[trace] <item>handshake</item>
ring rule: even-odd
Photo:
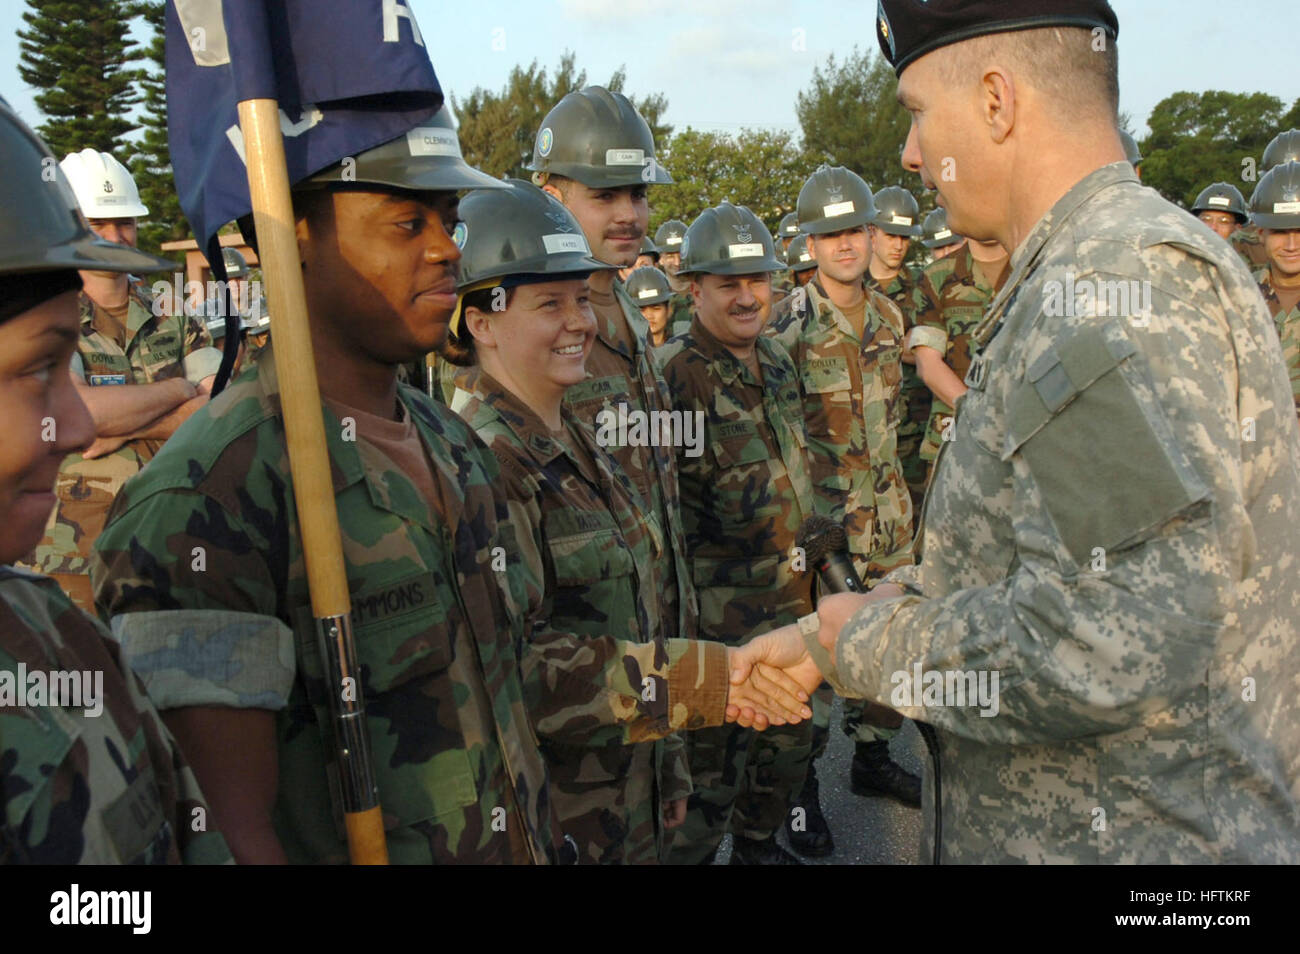
[[[726,721],[762,731],[768,727],[797,723],[813,715],[806,703],[825,677],[809,652],[799,626],[791,624],[754,638],[742,646],[729,649],[730,689],[727,701]],[[875,587],[869,594],[839,593],[822,597],[817,610],[818,641],[834,665],[841,627],[860,609],[871,602],[903,595],[901,589],[891,584]]]

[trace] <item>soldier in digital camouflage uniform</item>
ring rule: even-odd
[[[1300,541],[1300,427],[1269,315],[1239,258],[1186,214],[1139,184],[1114,131],[1118,92],[1115,14],[1104,0],[1013,0],[996,8],[882,0],[878,39],[900,76],[899,99],[914,117],[903,163],[937,188],[954,228],[1012,248],[1011,275],[973,336],[977,350],[956,415],[954,440],[943,445],[927,506],[921,564],[894,572],[866,598],[849,594],[821,601],[822,632],[774,634],[815,657],[840,691],[888,701],[939,729],[926,792],[926,857],[945,862],[1296,864],[1300,859],[1300,719],[1294,687],[1300,675]],[[996,714],[954,696],[907,702],[893,673],[999,673]],[[1012,116],[976,111],[964,91],[986,83],[990,70],[1019,103],[1034,97],[1047,111]],[[1138,309],[1081,292],[1066,315],[1063,287],[1101,279],[1149,284]],[[1017,156],[1052,153],[1052,172],[1031,180],[1012,172]],[[942,180],[944,156],[966,169],[977,153],[989,176]],[[1064,72],[1069,96],[1060,103],[1041,96]],[[1096,49],[1094,28],[1106,35],[1106,50]],[[1031,15],[1040,29],[1016,30]]]
[[[891,569],[911,562],[912,507],[896,449],[901,413],[903,317],[896,305],[864,281],[871,253],[866,227],[877,215],[869,185],[847,168],[822,166],[805,182],[798,199],[799,226],[818,266],[810,283],[776,307],[768,330],[785,348],[800,371],[815,491],[829,513],[843,523],[856,570],[864,582],[874,582]],[[908,804],[919,804],[920,781],[889,758],[889,741],[901,726],[901,719],[889,710],[846,699],[842,729],[855,743],[850,774],[851,790],[860,795],[888,794]],[[796,804],[804,809],[804,831],[787,824],[792,845],[804,855],[819,856],[833,852],[833,839],[819,807],[817,774],[812,766]],[[823,703],[814,717],[813,759],[819,758],[827,745],[831,695],[828,690],[815,697]]]
[[[202,321],[164,298],[156,301],[145,281],[125,274],[89,269],[83,271],[84,290],[79,298],[81,334],[71,368],[96,424],[96,441],[81,453],[70,454],[62,466],[56,492],[59,499],[43,538],[25,562],[34,570],[54,577],[83,609],[94,612],[88,573],[91,550],[113,500],[123,483],[142,468],[181,423],[204,403],[221,359]],[[128,171],[110,155],[89,149],[66,156],[61,165],[92,228],[101,238],[135,247],[137,216],[147,214]]]
[[[390,857],[394,863],[542,863],[571,860],[553,816],[545,770],[526,713],[516,654],[522,636],[522,582],[503,504],[495,497],[496,462],[462,420],[396,380],[396,364],[435,350],[452,307],[427,303],[394,276],[453,298],[458,250],[451,239],[457,189],[506,187],[461,161],[453,128],[445,109],[419,131],[444,145],[444,155],[413,155],[408,135],[359,154],[345,189],[342,163],[295,185],[294,196],[317,363],[344,360],[368,387],[349,387],[337,364],[321,377],[324,419],[352,605],[360,678]],[[144,471],[125,486],[97,546],[94,574],[97,603],[180,740],[200,740],[204,757],[194,765],[218,816],[240,819],[224,831],[240,861],[343,862],[349,857],[337,795],[326,682],[313,622],[282,419],[274,354],[268,354],[181,429]],[[374,207],[422,224],[418,240],[359,230]],[[413,302],[395,322],[390,300]]]
[[[1259,233],[1269,261],[1268,266],[1254,275],[1274,322],[1290,378],[1297,414],[1300,415],[1300,162],[1290,162],[1275,167],[1261,179],[1251,198],[1251,218]]]
[[[793,555],[795,532],[815,508],[797,371],[781,345],[761,333],[770,311],[770,274],[781,267],[765,225],[747,209],[725,203],[701,214],[686,233],[681,271],[692,276],[698,311],[689,333],[673,338],[659,351],[675,410],[689,415],[704,411],[704,448],[697,457],[679,449],[683,512],[691,568],[700,597],[702,637],[732,646],[798,617],[811,607],[811,577]],[[692,733],[687,742],[694,785],[684,826],[674,832],[668,860],[681,864],[708,863],[729,826],[735,835],[732,863],[790,864],[799,862],[776,843],[775,835],[801,785],[811,749],[811,722],[755,737],[749,731],[730,727]]]
[[[231,858],[193,775],[135,675],[123,664],[117,646],[104,626],[78,609],[52,580],[5,565],[30,550],[44,529],[61,457],[91,444],[95,428],[68,372],[78,336],[76,293],[82,283],[75,269],[150,271],[169,264],[126,248],[97,241],[81,217],[66,179],[45,177],[49,151],[0,98],[0,160],[6,172],[0,186],[0,404],[9,430],[0,451],[0,864],[227,863]]]
[[[633,263],[648,224],[647,190],[650,185],[672,183],[671,175],[657,162],[653,132],[624,95],[594,86],[568,94],[545,116],[536,138],[532,163],[533,181],[567,207],[581,225],[594,258],[610,265]],[[670,404],[658,363],[651,354],[647,322],[613,275],[600,272],[590,278],[589,300],[598,322],[597,339],[586,365],[588,379],[566,391],[566,400],[581,423],[593,427],[598,413],[621,408],[637,415],[666,411]],[[627,444],[610,450],[649,507],[646,517],[655,521],[672,555],[672,568],[663,592],[666,617],[675,620],[675,635],[690,638],[697,634],[699,607],[686,563],[678,490],[677,465],[672,448]],[[665,796],[671,801],[686,794],[689,788],[684,778],[677,790]],[[675,246],[665,240],[664,253]]]
[[[917,290],[914,325],[908,336],[907,347],[914,352],[920,375],[934,395],[930,418],[920,453],[931,469],[945,432],[949,433],[955,400],[966,390],[962,383],[971,363],[970,335],[1009,274],[1009,256],[999,244],[969,240],[956,254],[932,263],[924,269]],[[927,486],[932,471],[927,470]]]
[[[1261,177],[1278,165],[1300,160],[1300,130],[1292,129],[1281,132],[1270,141],[1262,156],[1258,173]],[[1245,223],[1230,236],[1231,244],[1252,268],[1262,268],[1270,263],[1257,227],[1252,223]]]
[[[914,324],[919,271],[905,262],[910,241],[922,236],[917,200],[903,187],[888,186],[875,193],[876,217],[870,225],[872,256],[867,275],[867,286],[893,301],[903,314],[906,335]],[[898,431],[898,455],[913,504],[913,519],[917,518],[924,493],[927,466],[919,454],[930,415],[931,395],[912,363],[904,359],[902,370],[901,416]]]
[[[661,224],[656,231],[654,239],[660,250],[659,266],[668,277],[673,293],[670,303],[667,337],[671,337],[689,330],[693,315],[694,304],[690,292],[690,282],[677,274],[681,259],[680,250],[687,226],[682,220],[670,219]]]
[[[727,649],[719,644],[674,638],[674,621],[663,616],[662,591],[672,560],[635,487],[592,431],[578,422],[563,404],[564,387],[583,380],[585,359],[595,337],[595,319],[585,301],[587,275],[608,267],[592,259],[578,226],[559,203],[527,183],[510,179],[511,192],[474,192],[462,202],[462,298],[450,330],[466,347],[475,368],[452,404],[491,449],[501,468],[500,493],[505,496],[528,584],[529,640],[523,664],[526,697],[551,775],[552,797],[565,832],[577,842],[581,860],[599,863],[655,863],[660,856],[663,830],[681,823],[686,798],[673,807],[659,793],[690,777],[680,736],[655,742],[668,728],[719,725],[728,696]],[[608,659],[622,659],[617,667],[600,667]],[[555,232],[566,219],[572,232]],[[554,244],[556,234],[567,234],[566,243]]]

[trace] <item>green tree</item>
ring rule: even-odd
[[[556,70],[550,74],[534,60],[528,67],[514,66],[503,88],[496,92],[476,86],[462,101],[452,94],[450,100],[459,122],[459,136],[464,156],[469,163],[494,176],[509,175],[526,179],[530,175],[525,168],[531,157],[535,136],[544,117],[557,102],[570,92],[589,85],[586,70],[577,71],[575,54],[565,51]],[[667,100],[661,93],[643,97],[629,97],[653,131],[658,148],[662,148],[673,130],[660,119],[667,108]],[[621,66],[603,86],[612,91],[625,93],[626,71]]]
[[[20,51],[19,76],[36,91],[34,101],[48,119],[38,130],[57,157],[85,148],[117,153],[126,135],[138,127],[128,114],[140,98],[133,85],[141,72],[128,66],[138,47],[128,39],[128,23],[138,12],[132,0],[28,0],[22,18],[28,28],[19,31]]]
[[[161,243],[189,237],[190,230],[181,208],[173,177],[168,149],[167,108],[164,77],[165,67],[165,26],[166,0],[144,0],[137,9],[154,32],[145,52],[154,69],[141,72],[140,85],[143,92],[141,123],[142,131],[130,167],[142,200],[151,213],[140,225],[139,247],[159,255]],[[183,255],[173,254],[179,263]]]
[[[903,169],[900,157],[908,134],[911,119],[896,100],[897,80],[888,62],[872,50],[862,51],[856,47],[840,63],[832,53],[824,66],[815,67],[810,85],[797,94],[796,111],[802,130],[805,148],[821,162],[844,166],[859,174],[876,190],[888,185],[902,185],[918,195],[922,188],[920,177]]]
[[[1235,93],[1213,90],[1200,93],[1179,91],[1158,103],[1147,120],[1150,135],[1140,143],[1144,158],[1142,170],[1144,183],[1157,189],[1168,198],[1189,208],[1202,188],[1217,180],[1236,184],[1248,199],[1255,185],[1258,160],[1269,140],[1285,127],[1282,100],[1265,93]],[[1300,113],[1300,102],[1291,114]]]
[[[725,201],[747,206],[773,230],[783,215],[792,210],[800,188],[815,166],[815,160],[797,147],[790,132],[744,128],[735,137],[720,132],[700,131],[689,127],[669,141],[663,163],[675,180],[673,185],[654,186],[650,194],[652,214],[650,232],[667,219],[676,218],[689,223],[703,210]]]

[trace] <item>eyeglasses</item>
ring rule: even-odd
[[[1203,212],[1197,217],[1203,222],[1211,226],[1221,225],[1222,226],[1233,226],[1237,223],[1235,217],[1225,213]]]

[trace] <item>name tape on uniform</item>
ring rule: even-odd
[[[828,218],[853,213],[855,209],[854,201],[846,201],[823,206],[823,216]]]
[[[913,221],[911,217],[897,215],[898,214],[891,214],[891,224],[910,227],[913,223]]]
[[[407,132],[408,148],[412,156],[442,156],[461,157],[461,152],[455,131],[436,127],[418,127]]]
[[[1206,201],[1208,206],[1229,207],[1231,204],[1229,197],[1215,196],[1210,198]]]
[[[589,250],[584,238],[578,234],[568,233],[554,233],[541,236],[547,255],[576,252],[587,254]]]
[[[747,257],[762,257],[764,254],[764,246],[760,243],[748,243],[744,244],[732,244],[728,246],[728,257],[733,259]]]
[[[606,149],[605,164],[609,166],[641,166],[645,165],[644,149]]]

